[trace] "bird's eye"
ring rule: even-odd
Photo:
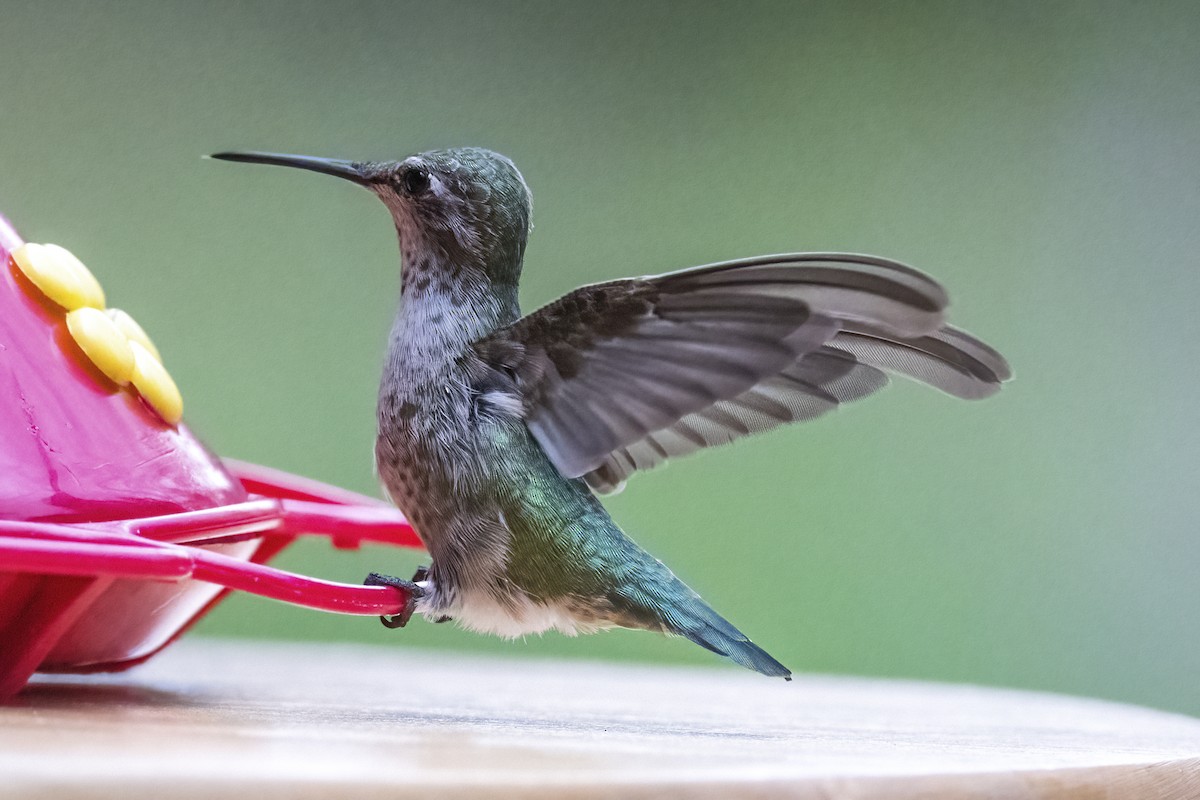
[[[409,167],[402,172],[400,176],[400,183],[406,195],[413,196],[421,194],[429,190],[430,186],[430,174],[426,169],[419,167]]]

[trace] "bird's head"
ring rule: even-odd
[[[371,190],[385,203],[392,215],[400,240],[407,285],[422,291],[439,281],[483,279],[497,288],[515,286],[519,278],[526,241],[531,222],[531,196],[525,181],[510,159],[483,148],[458,148],[420,153],[398,161],[351,161],[257,152],[225,152],[212,155],[216,159],[294,167],[348,179]]]

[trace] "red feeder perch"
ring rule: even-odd
[[[0,701],[18,692],[34,672],[119,671],[146,660],[171,642],[233,589],[322,610],[361,615],[398,614],[407,598],[395,588],[340,584],[288,573],[264,565],[299,535],[327,535],[335,547],[355,547],[365,540],[419,548],[419,541],[401,513],[380,501],[263,467],[218,459],[179,420],[179,396],[147,338],[126,314],[94,312],[104,304],[103,294],[87,270],[62,249],[28,247],[0,216]]]

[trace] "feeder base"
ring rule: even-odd
[[[676,668],[479,658],[451,653],[416,653],[405,649],[234,643],[193,637],[127,675],[38,677],[9,706],[0,708],[0,795],[6,798],[388,797],[489,798],[623,797],[937,799],[944,798],[1180,798],[1200,796],[1200,720],[1096,700],[964,686],[797,675],[790,685],[731,669]]]

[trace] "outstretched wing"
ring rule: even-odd
[[[528,426],[557,468],[568,477],[584,476],[597,491],[616,490],[631,473],[702,448],[718,445],[789,422],[813,418],[844,402],[869,394],[887,383],[886,371],[899,372],[963,398],[983,397],[994,392],[1010,373],[1001,356],[968,334],[942,324],[947,295],[934,280],[902,264],[877,257],[842,254],[795,254],[734,261],[662,275],[585,286],[475,343],[475,352],[485,363],[513,378]]]

